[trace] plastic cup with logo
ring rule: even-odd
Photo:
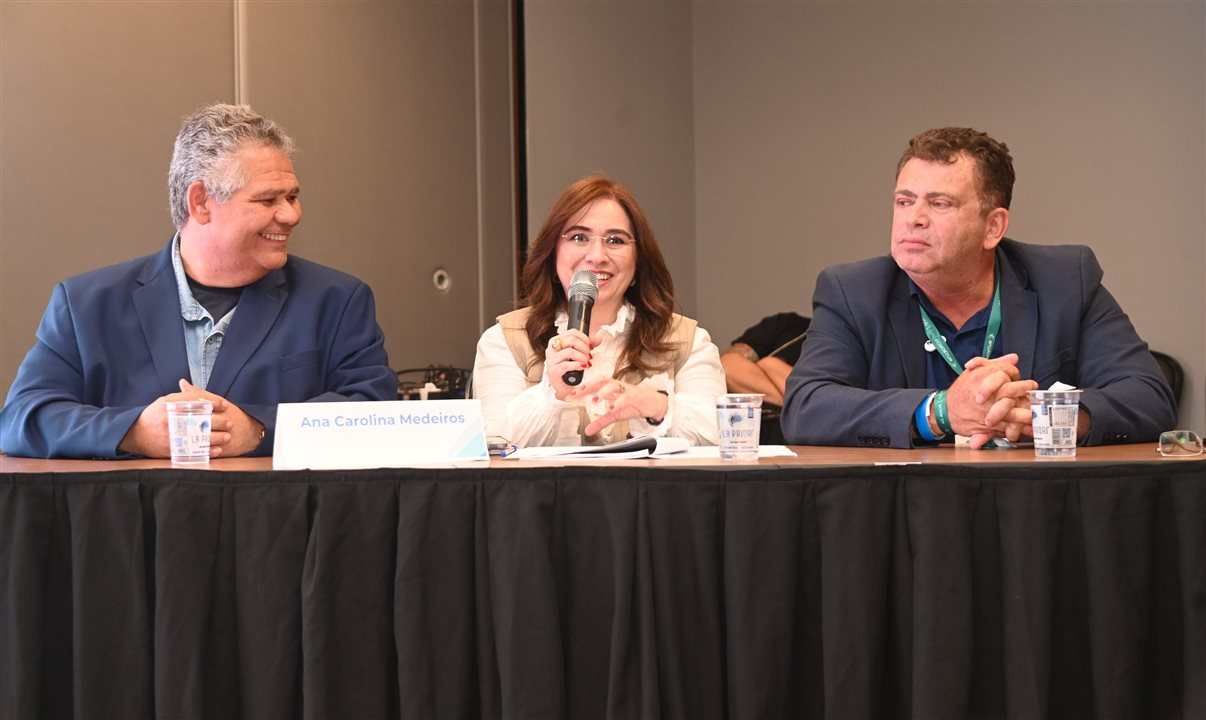
[[[210,442],[212,415],[212,402],[204,400],[170,402],[166,403],[167,417],[172,465],[188,465],[207,464],[210,460]]]
[[[1077,422],[1079,411],[1079,399],[1082,391],[1074,389],[1052,389],[1046,390],[1028,391],[1031,406],[1035,453],[1037,458],[1068,458],[1075,457],[1077,444]]]
[[[726,461],[757,460],[760,431],[761,409],[763,395],[759,393],[745,394],[734,394],[717,395],[716,405],[719,430],[719,451],[721,459]]]

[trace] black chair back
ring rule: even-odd
[[[780,417],[782,407],[764,402],[761,409],[761,414],[759,438],[759,445],[786,445],[782,430]]]
[[[1174,395],[1175,404],[1178,411],[1182,393],[1184,372],[1179,362],[1167,354],[1152,349],[1151,353],[1160,368]]]

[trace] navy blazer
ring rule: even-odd
[[[179,298],[169,245],[159,253],[80,275],[57,285],[37,331],[37,340],[21,365],[0,415],[0,445],[6,453],[19,456],[107,458],[119,457],[117,447],[144,408],[161,396],[179,391],[179,379],[190,379]],[[224,397],[264,424],[267,434],[253,455],[271,454],[278,402],[396,399],[396,375],[389,366],[370,288],[355,277],[290,255],[286,265],[245,288],[214,365],[207,390]]]
[[[1101,284],[1102,271],[1091,249],[1083,246],[1035,246],[1004,239],[997,248],[1003,318],[999,341],[1000,353],[1017,352],[1021,377],[1033,379],[1044,389],[1057,380],[1083,389],[1082,406],[1091,416],[1092,427],[1083,444],[1150,441],[1176,423],[1174,396],[1149,351],[1114,298]],[[799,359],[787,381],[782,423],[786,440],[792,444],[909,447],[915,444],[910,433],[914,410],[934,388],[926,388],[925,336],[917,302],[911,299],[909,279],[889,255],[826,269],[818,277],[813,303],[813,319]]]

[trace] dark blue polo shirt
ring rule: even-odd
[[[937,311],[925,294],[909,279],[911,296],[920,301],[939,332],[945,339],[961,366],[971,359],[982,354],[991,308],[991,301],[968,320],[961,329],[956,330],[951,322],[941,313]],[[949,388],[958,375],[946,362],[938,351],[928,352],[920,346],[917,351],[927,354],[926,373],[926,387],[939,390]],[[998,329],[997,338],[991,353],[991,357],[999,357],[1005,353],[1001,341],[1003,333]]]

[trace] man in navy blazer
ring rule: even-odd
[[[1014,174],[1008,148],[984,133],[965,128],[942,128],[917,135],[898,164],[890,256],[825,269],[817,279],[810,332],[787,383],[782,422],[786,441],[797,444],[908,447],[928,445],[962,434],[977,448],[1003,436],[1011,441],[1031,434],[1028,391],[1059,381],[1083,389],[1077,430],[1081,444],[1151,441],[1176,423],[1173,395],[1147,348],[1114,298],[1101,284],[1102,271],[1091,249],[1081,246],[1034,246],[1006,239]]]
[[[0,446],[7,454],[37,457],[169,457],[165,402],[206,398],[215,404],[211,435],[211,456],[270,455],[278,402],[396,399],[396,376],[389,366],[370,288],[357,278],[287,254],[288,237],[301,219],[298,184],[291,161],[292,141],[277,124],[246,107],[219,104],[204,108],[187,118],[176,141],[168,179],[172,216],[178,231],[159,253],[70,278],[56,286],[33,345],[22,364],[0,415]]]

